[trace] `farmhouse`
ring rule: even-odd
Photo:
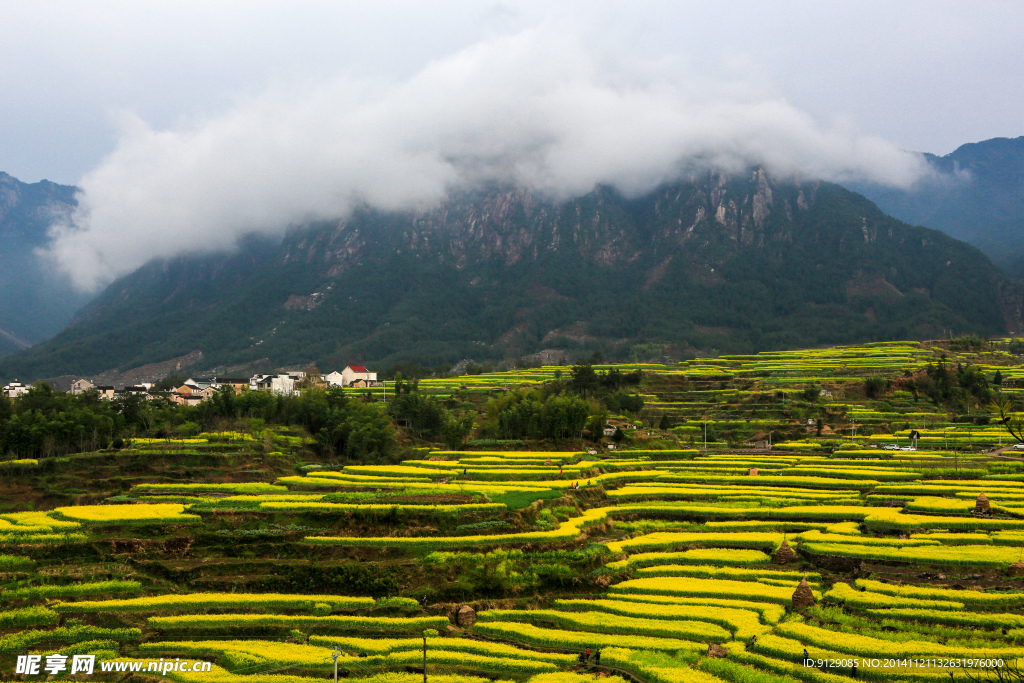
[[[245,378],[213,377],[213,386],[219,388],[227,386],[232,388],[237,395],[250,388],[250,378]]]
[[[355,381],[360,380],[377,383],[377,373],[368,371],[365,366],[357,365],[350,365],[345,367],[341,373],[342,381],[341,386],[352,386]],[[372,386],[367,384],[361,386]]]
[[[73,395],[78,395],[82,394],[96,386],[87,379],[81,378],[72,382],[70,393]]]
[[[19,381],[16,380],[4,386],[0,391],[6,398],[16,398],[28,392],[29,388]]]

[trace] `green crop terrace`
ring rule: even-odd
[[[315,455],[311,435],[274,428],[266,441],[231,432],[181,440],[139,439],[126,450],[17,461],[0,469],[5,494],[0,511],[0,660],[7,679],[67,678],[73,656],[94,656],[96,679],[222,683],[312,683],[338,675],[368,683],[413,683],[423,678],[440,683],[520,681],[535,683],[835,683],[855,677],[875,681],[955,683],[1018,680],[1024,659],[1024,463],[1007,434],[975,400],[955,405],[911,393],[905,381],[938,364],[970,364],[987,374],[1024,378],[1019,359],[991,345],[983,352],[961,352],[949,344],[887,343],[856,347],[768,353],[619,368],[643,371],[644,411],[614,417],[642,423],[612,449],[593,440],[521,440],[449,450],[414,443],[400,462],[346,463]],[[544,368],[420,381],[420,391],[468,402],[553,380],[570,368]],[[131,673],[131,661],[209,661],[208,672]],[[920,433],[915,452],[881,448],[908,444],[911,429]],[[24,671],[38,654],[39,672]]]

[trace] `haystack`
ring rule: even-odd
[[[976,500],[975,512],[981,514],[991,514],[991,509],[990,502],[983,492],[981,493]]]
[[[721,645],[716,643],[710,643],[708,648],[707,657],[718,658],[726,658],[729,654],[728,650]]]
[[[467,627],[473,625],[477,619],[476,613],[474,609],[468,605],[463,605],[456,613],[456,622],[459,627]]]
[[[1013,576],[1020,576],[1024,575],[1024,562],[1018,560],[1017,562],[1013,563],[1008,566],[1007,571],[1008,575]]]
[[[748,472],[748,476],[758,476],[758,468],[754,467],[756,468],[750,468]]]
[[[805,576],[796,589],[792,597],[792,603],[794,611],[801,611],[809,607],[814,605],[816,601]]]
[[[791,548],[786,540],[784,539],[781,545],[772,558],[774,563],[779,564],[784,564],[797,559],[797,554]]]

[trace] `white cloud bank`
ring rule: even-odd
[[[246,233],[277,234],[307,219],[341,217],[361,203],[385,209],[426,208],[442,200],[450,189],[490,180],[511,181],[560,198],[587,193],[598,183],[612,184],[629,193],[641,193],[695,165],[735,170],[753,163],[765,164],[772,172],[840,180],[855,178],[900,186],[912,185],[927,170],[921,157],[843,125],[823,126],[779,97],[745,98],[743,84],[715,84],[693,76],[640,65],[613,64],[562,33],[541,28],[489,39],[430,65],[401,83],[373,83],[341,79],[314,87],[272,89],[260,96],[239,102],[219,116],[171,130],[157,130],[126,114],[117,148],[81,180],[80,209],[70,222],[52,226],[52,242],[44,253],[82,289],[93,290],[157,257],[229,249]]]

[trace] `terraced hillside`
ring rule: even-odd
[[[447,683],[499,680],[575,683],[611,676],[651,683],[836,682],[851,678],[910,682],[1013,679],[1024,644],[1024,461],[991,448],[1008,434],[995,425],[967,424],[923,398],[897,396],[899,379],[935,364],[936,349],[893,345],[699,361],[650,371],[641,387],[654,411],[679,422],[674,431],[641,426],[617,447],[552,450],[550,441],[517,450],[413,451],[398,464],[336,464],[314,456],[304,435],[273,427],[260,440],[243,433],[212,433],[182,441],[138,439],[127,450],[5,462],[2,468],[0,662],[6,677],[70,676],[73,663],[94,655],[94,678],[246,683],[299,683],[338,675],[383,683],[413,683],[422,677]],[[502,378],[479,376],[421,383],[424,392],[487,396]],[[1006,354],[972,359],[982,372],[1014,376],[1020,366]],[[754,428],[785,439],[757,449],[734,439],[749,418]],[[915,451],[888,451],[877,446],[907,439],[903,421],[922,432]],[[703,442],[687,430],[705,420],[732,441]],[[822,434],[793,414],[799,408],[823,414]],[[505,383],[554,375],[556,368],[506,375]],[[866,377],[888,381],[867,397]],[[861,426],[856,438],[842,427],[844,418]],[[195,661],[211,663],[206,671],[188,670]]]

